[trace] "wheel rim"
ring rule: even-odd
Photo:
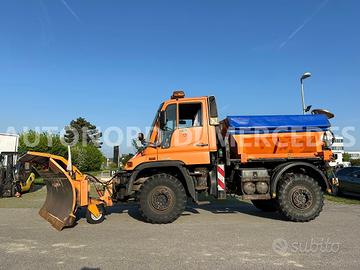
[[[91,215],[92,220],[97,221],[101,219],[102,218],[102,214],[99,215],[99,217],[97,217],[92,214]]]
[[[313,204],[313,196],[309,189],[308,189],[304,187],[296,187],[292,190],[291,195],[291,201],[294,207],[303,210],[309,209]]]
[[[90,212],[91,219],[95,221],[99,221],[103,216],[103,214],[100,210],[100,215],[97,217],[91,213]]]
[[[152,192],[149,198],[149,203],[152,209],[158,212],[164,212],[172,208],[175,202],[175,198],[174,193],[169,187],[163,186],[159,186],[161,187],[156,187]]]

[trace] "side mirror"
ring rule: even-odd
[[[138,140],[141,142],[143,142],[145,138],[143,133],[138,133]]]
[[[216,126],[219,125],[218,116],[216,101],[216,98],[214,96],[210,96],[208,99],[209,107],[210,125]]]
[[[166,124],[166,113],[165,111],[161,111],[159,115],[159,125],[161,130],[163,130],[165,128]]]

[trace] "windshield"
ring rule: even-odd
[[[137,149],[137,153],[139,153],[143,151],[149,144],[150,142],[151,136],[153,132],[158,119],[159,113],[164,103],[161,103],[157,111],[153,121],[150,129],[146,137],[145,141],[141,143],[139,140],[136,140],[137,147],[135,146]]]
[[[148,133],[146,138],[146,142],[149,142],[155,126],[158,119],[159,113],[161,109],[162,108],[164,103],[161,103],[157,111],[153,121],[151,125],[151,128]]]

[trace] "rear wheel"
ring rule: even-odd
[[[281,213],[284,216],[289,220],[296,222],[307,222],[313,220],[318,217],[322,210],[323,209],[324,201],[323,193],[318,183],[312,178],[303,174],[287,174],[281,181],[278,188],[278,206]]]
[[[148,178],[148,180],[142,185],[139,196],[140,210],[141,215],[147,222],[157,224],[164,224],[171,223],[177,219],[182,214],[186,207],[187,199],[185,188],[179,180],[173,176],[166,174],[157,174]]]
[[[101,216],[97,217],[91,213],[87,208],[86,212],[86,219],[89,224],[98,224],[102,223],[105,219],[105,208],[103,205],[99,205],[97,206]]]
[[[252,202],[255,207],[260,210],[266,212],[274,212],[278,211],[277,201],[273,199],[269,200],[253,200]]]

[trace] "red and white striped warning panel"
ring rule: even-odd
[[[218,165],[217,168],[217,177],[218,191],[225,191],[225,176],[224,165]]]

